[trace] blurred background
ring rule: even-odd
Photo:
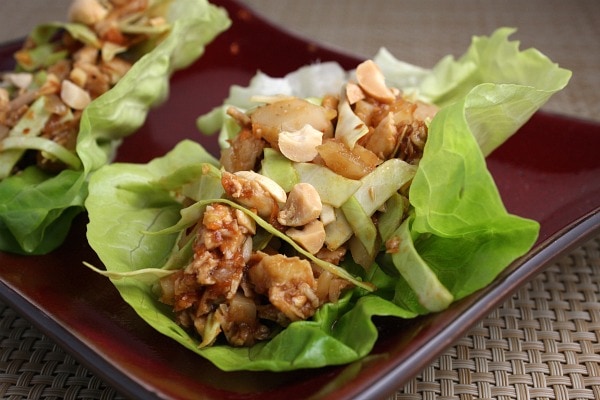
[[[373,56],[380,47],[385,47],[401,60],[424,67],[431,67],[444,55],[451,54],[458,58],[465,51],[473,35],[487,35],[500,26],[509,26],[519,29],[511,38],[521,41],[521,48],[535,47],[563,67],[573,71],[573,77],[568,87],[550,100],[544,109],[553,112],[600,121],[600,0],[502,0],[498,1],[478,0],[445,1],[441,0],[301,0],[239,0],[263,16],[284,29],[314,42],[365,58]],[[24,37],[36,23],[55,19],[64,20],[70,0],[0,0],[0,42]]]

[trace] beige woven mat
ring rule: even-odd
[[[41,333],[28,322],[3,303],[0,303],[0,398],[13,400],[30,399],[113,399],[118,398],[117,392],[102,381],[80,364],[50,339]]]
[[[399,391],[393,399],[440,399],[449,398],[472,399],[600,399],[600,236],[559,260],[522,288],[501,306],[472,328],[463,338]]]

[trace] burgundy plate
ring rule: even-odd
[[[454,304],[446,311],[410,321],[378,318],[381,335],[371,356],[353,365],[282,373],[256,372],[222,372],[199,356],[153,330],[124,302],[109,281],[82,266],[82,261],[101,264],[85,240],[85,214],[77,218],[66,244],[47,256],[26,257],[0,253],[0,297],[102,378],[130,398],[274,399],[315,398],[379,398],[391,393],[424,368],[517,289],[557,257],[600,230],[600,125],[593,123],[539,112],[512,138],[489,157],[488,162],[509,211],[541,222],[540,238],[530,253],[510,266],[492,285]],[[202,137],[195,128],[195,118],[222,103],[231,84],[246,84],[258,69],[277,77],[313,61],[335,60],[348,69],[356,66],[359,60],[298,39],[265,22],[230,0],[214,1],[228,8],[233,22],[233,27],[211,44],[199,63],[173,76],[169,101],[153,111],[140,132],[126,140],[119,152],[120,161],[146,162],[165,153],[183,138],[192,138],[201,142],[215,154],[217,150],[216,137]],[[0,70],[10,68],[17,43],[0,47]]]

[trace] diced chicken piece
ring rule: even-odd
[[[332,274],[324,270],[319,276],[317,280],[317,288],[316,293],[322,303],[327,302],[337,302],[343,290],[350,286],[349,282],[343,279],[339,278]]]
[[[333,127],[332,120],[336,115],[335,111],[313,104],[305,100],[297,98],[287,98],[257,108],[250,116],[252,123],[252,129],[253,133],[267,141],[273,148],[278,149],[279,132],[284,131],[297,131],[306,125],[310,125],[313,128],[323,133],[324,137],[331,137],[333,133]]]
[[[206,309],[212,309],[211,302],[232,298],[237,291],[243,276],[243,270],[246,260],[244,253],[244,247],[251,234],[245,228],[238,223],[234,211],[231,207],[221,204],[208,205],[202,222],[204,228],[199,230],[194,250],[194,260],[186,269],[186,273],[195,274],[199,285],[210,285],[203,293],[203,303],[208,305]]]
[[[376,105],[370,102],[365,100],[361,100],[354,104],[353,107],[354,113],[368,126],[372,126],[372,120],[373,116],[376,112]]]
[[[220,161],[226,171],[233,172],[244,170],[253,170],[256,166],[266,146],[266,142],[259,137],[254,135],[249,129],[243,129],[237,137],[229,142],[230,143],[230,147],[223,149],[221,153]]]
[[[334,139],[330,139],[323,142],[317,149],[322,160],[328,168],[340,175],[350,179],[359,179],[371,172],[381,161],[375,156],[371,155],[367,156],[367,152],[363,151],[360,145],[356,144],[352,150],[342,143]]]
[[[219,303],[232,298],[236,293],[241,283],[245,266],[249,257],[245,253],[246,244],[250,239],[251,234],[245,227],[246,222],[239,225],[234,208],[219,203],[207,206],[201,225],[198,230],[194,244],[194,256],[190,264],[183,270],[166,278],[161,301],[170,304],[174,304],[176,310],[186,309],[199,302],[197,309],[200,315],[212,311],[214,303]],[[174,288],[168,289],[169,281],[173,280]]]
[[[228,304],[221,304],[215,314],[215,319],[230,344],[234,346],[251,346],[258,341],[267,339],[270,331],[267,327],[258,322],[256,305],[253,300],[246,297],[238,293],[231,300]]]
[[[287,195],[284,189],[280,185],[270,178],[264,175],[262,175],[250,170],[243,171],[238,171],[233,174],[237,176],[251,181],[255,181],[259,184],[277,201],[281,203],[285,203],[287,199]]]
[[[343,259],[347,251],[346,247],[341,246],[334,250],[331,250],[326,247],[321,248],[316,255],[318,258],[325,261],[338,266]]]
[[[223,170],[221,181],[225,191],[233,200],[246,207],[255,210],[258,215],[269,220],[274,220],[279,210],[278,204],[276,200],[260,183],[255,180],[249,180],[235,175]]]
[[[426,121],[432,119],[438,107],[421,102],[415,103],[399,98],[395,102],[372,113],[371,118],[376,127],[364,140],[364,146],[382,159],[398,158],[414,164],[421,158],[427,135],[427,128]]]
[[[416,103],[417,106],[413,114],[416,120],[424,121],[428,121],[432,120],[439,110],[438,106],[420,101]]]
[[[98,62],[99,49],[89,45],[85,45],[73,54],[73,58],[75,65],[87,64],[94,65]]]
[[[258,321],[256,306],[253,299],[244,295],[249,289],[239,290],[249,284],[243,284],[245,268],[250,258],[251,248],[251,236],[256,228],[246,215],[227,205],[217,203],[207,206],[194,243],[194,256],[192,262],[185,268],[160,280],[161,294],[161,302],[172,305],[178,316],[178,321],[184,326],[193,326],[202,337],[201,347],[211,345],[222,331],[233,346],[250,346],[258,340],[266,339],[270,330]]]
[[[103,62],[100,66],[101,71],[108,77],[109,82],[111,86],[116,84],[130,69],[132,66],[132,64],[118,57],[115,57],[110,60]]]
[[[86,83],[84,89],[88,91],[91,98],[95,98],[101,95],[110,89],[111,85],[110,77],[102,71],[99,66],[93,64],[83,63],[77,63],[77,67],[84,71],[86,74]]]
[[[264,254],[259,262],[251,267],[248,271],[250,280],[255,286],[256,293],[267,294],[271,303],[292,321],[307,319],[312,316],[319,305],[319,300],[315,293],[316,283],[310,263],[297,257],[287,257],[280,254],[268,255]]]

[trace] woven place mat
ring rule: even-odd
[[[518,399],[600,399],[600,235],[554,263],[471,329],[457,342],[389,399],[469,399],[473,398]],[[597,120],[600,114],[598,62],[599,48],[597,21],[599,3],[594,0],[583,0],[576,2],[533,0],[526,2],[481,2],[470,0],[458,7],[444,7],[442,13],[436,0],[405,0],[402,7],[389,7],[383,14],[379,8],[388,3],[384,0],[370,2],[371,7],[364,8],[364,2],[349,3],[343,0],[330,0],[309,8],[306,2],[285,2],[278,0],[242,0],[258,8],[279,25],[315,40],[368,57],[383,44],[406,61],[429,67],[444,54],[461,54],[472,33],[483,34],[503,25],[519,27],[518,37],[524,44],[541,49],[562,66],[573,70],[574,76],[567,89],[548,102],[547,110]],[[0,302],[0,399],[120,399],[119,394],[9,307]],[[37,0],[1,0],[1,15],[39,17]],[[0,27],[0,37],[12,32],[19,38],[33,23],[16,18],[3,18]],[[357,35],[354,29],[364,19],[379,21],[372,28]],[[419,40],[414,46],[415,35],[395,35],[394,26],[400,26],[403,32],[416,32]],[[331,24],[332,19],[342,17],[346,24]],[[60,4],[68,4],[70,0],[61,0]],[[418,43],[429,43],[423,49]],[[57,0],[52,6],[61,8]],[[62,8],[56,15],[63,16]]]
[[[10,400],[33,399],[115,399],[119,397],[116,391],[107,385],[74,359],[50,339],[41,333],[26,320],[21,317],[11,308],[0,302],[0,398]]]
[[[515,293],[512,297],[476,325],[458,342],[389,399],[442,399],[449,398],[472,399],[600,399],[600,236],[564,256]],[[0,303],[0,398],[13,400],[28,399],[120,399],[118,392],[97,377],[5,304]]]
[[[468,334],[399,391],[392,399],[442,399],[447,398],[476,399],[600,399],[600,236],[560,259],[524,286],[501,306],[473,327]]]

